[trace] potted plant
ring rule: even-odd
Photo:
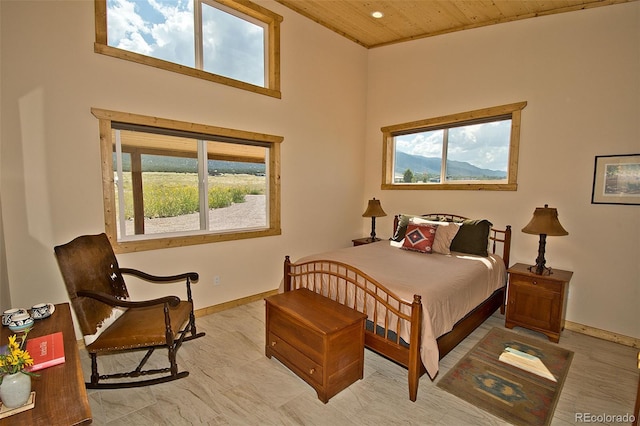
[[[31,378],[34,374],[25,369],[33,365],[33,360],[28,352],[23,349],[28,331],[22,337],[20,344],[18,344],[16,335],[9,336],[7,346],[0,349],[0,398],[4,406],[8,408],[15,408],[26,404],[29,399],[31,392]]]

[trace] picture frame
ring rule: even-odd
[[[612,155],[596,156],[595,161],[591,204],[607,204],[640,205],[640,154],[626,154],[624,155]]]

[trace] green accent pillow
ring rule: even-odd
[[[458,252],[477,255],[487,257],[489,253],[487,249],[490,230],[492,226],[492,223],[485,219],[480,220],[464,220],[458,232],[451,243],[450,250]]]

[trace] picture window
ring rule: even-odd
[[[526,106],[526,102],[513,104],[411,122],[382,128],[384,149],[383,154],[383,176],[382,189],[468,189],[517,190],[517,172],[521,110]]]
[[[274,97],[280,98],[280,79],[279,36],[282,17],[260,6],[247,1],[223,0],[188,0],[178,1],[136,0],[95,0],[96,37],[95,52],[231,86]]]
[[[103,184],[106,232],[117,251],[123,252],[276,235],[280,234],[280,200],[279,163],[281,137],[97,109],[91,109],[100,122]]]

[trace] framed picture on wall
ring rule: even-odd
[[[591,204],[615,204],[640,205],[640,154],[621,155],[595,156],[594,174]]]

